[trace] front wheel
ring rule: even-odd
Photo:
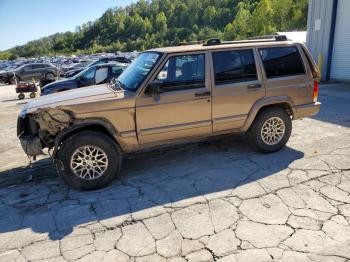
[[[260,113],[255,120],[253,125],[250,131],[250,136],[252,141],[259,151],[266,153],[270,153],[275,152],[279,150],[286,144],[289,139],[291,133],[292,127],[292,123],[291,118],[286,111],[281,108],[275,107],[264,110]]]
[[[26,96],[22,93],[21,92],[18,96],[18,99],[23,100],[25,97]]]
[[[75,189],[80,190],[92,190],[104,187],[113,181],[120,169],[121,165],[121,150],[114,140],[104,134],[96,132],[84,131],[71,136],[63,142],[63,144],[57,154],[56,166],[60,175],[66,184]]]

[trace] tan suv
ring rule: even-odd
[[[269,153],[281,149],[289,139],[292,127],[291,120],[313,115],[319,111],[320,104],[317,100],[319,71],[305,45],[289,41],[284,37],[279,36],[273,39],[221,42],[215,38],[203,44],[187,45],[155,49],[144,52],[125,70],[113,84],[89,87],[41,97],[28,103],[21,111],[18,122],[18,134],[24,151],[30,156],[42,155],[42,149],[49,148],[63,180],[74,189],[87,190],[103,187],[113,180],[121,167],[122,154],[171,142],[185,141],[223,134],[241,132],[249,132],[251,140],[260,151]]]

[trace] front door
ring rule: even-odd
[[[251,108],[257,100],[265,96],[265,90],[262,79],[261,71],[257,70],[256,62],[257,54],[253,49],[236,49],[232,50],[212,51],[212,58],[213,72],[212,83],[213,87],[212,91],[213,107],[213,131],[217,132],[237,129],[243,126]]]
[[[85,71],[85,73],[81,76],[78,79],[79,82],[78,85],[80,87],[90,86],[95,84],[95,80],[96,66],[94,67],[92,67]]]
[[[177,55],[169,56],[164,62],[154,80],[159,82],[161,86],[161,93],[159,97],[153,97],[147,94],[147,87],[139,97],[136,102],[136,116],[137,132],[140,144],[144,144],[189,137],[196,137],[212,133],[211,108],[211,92],[209,78],[209,65],[206,64],[206,53],[192,53],[190,54]]]

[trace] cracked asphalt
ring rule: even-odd
[[[0,261],[89,261],[148,262],[167,261],[175,262],[218,261],[222,262],[259,261],[303,262],[336,261],[350,261],[350,85],[340,84],[321,85],[319,99],[323,104],[320,112],[316,117],[294,121],[291,139],[282,151],[272,154],[260,154],[247,144],[245,137],[228,136],[210,141],[171,147],[150,152],[139,153],[126,156],[120,178],[107,188],[91,192],[79,192],[68,189],[58,177],[49,159],[45,156],[30,167],[16,137],[16,118],[22,102],[16,100],[12,86],[0,86],[0,118],[1,124],[0,157]]]

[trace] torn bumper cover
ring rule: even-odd
[[[20,139],[21,145],[25,153],[29,156],[35,156],[43,154],[42,148],[43,148],[42,144],[39,137],[37,136],[35,136],[31,135],[33,136],[29,136],[21,137]]]
[[[71,118],[67,113],[61,110],[48,108],[49,109],[39,109],[33,113],[29,115],[20,115],[18,119],[17,128],[17,134],[20,140],[23,149],[26,154],[30,156],[35,156],[43,154],[42,148],[49,147],[54,144],[54,140],[57,134],[62,130],[68,126]]]

